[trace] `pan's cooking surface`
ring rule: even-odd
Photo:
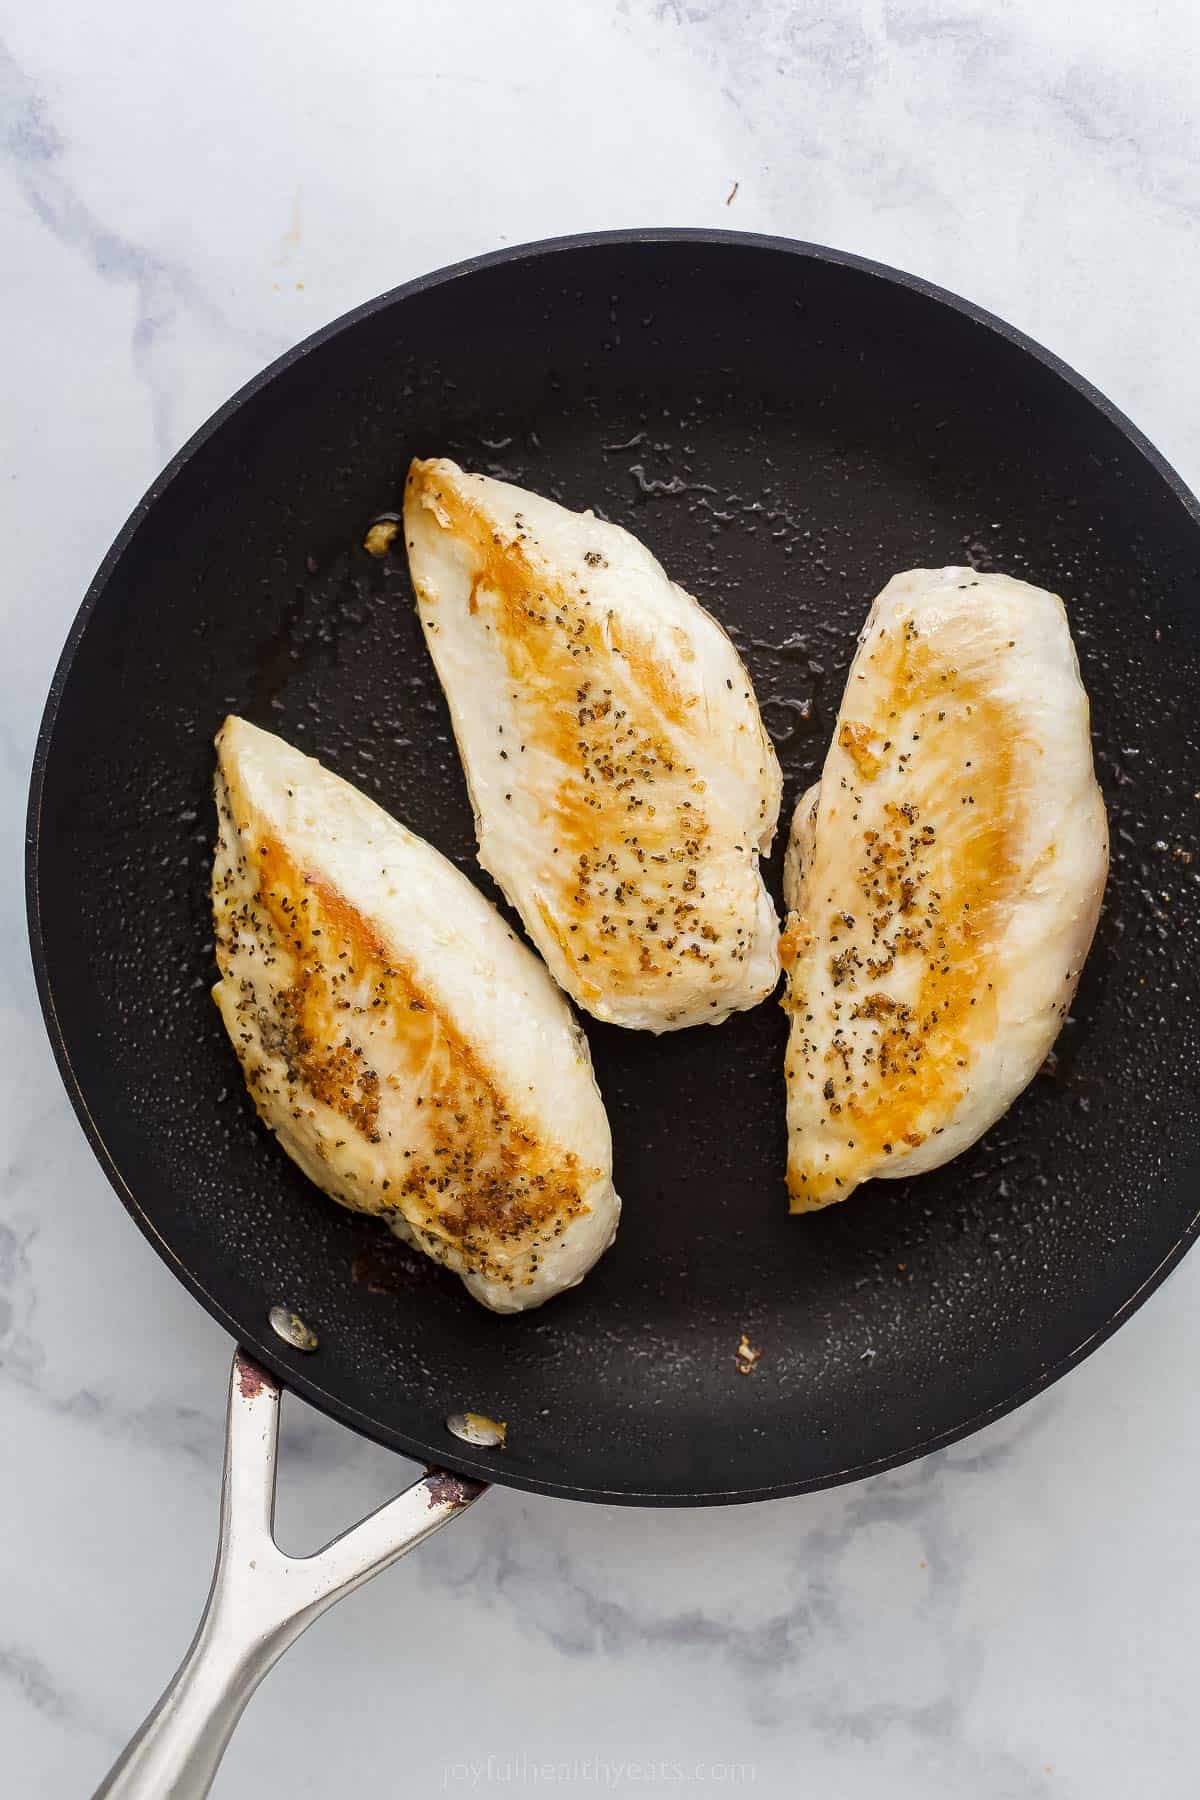
[[[1197,723],[1200,539],[1194,505],[1116,420],[1005,332],[872,269],[751,239],[584,243],[498,260],[385,301],[289,359],[191,450],[96,584],[92,613],[50,708],[34,800],[33,916],[44,994],[93,1130],[153,1234],[218,1315],[312,1399],[394,1446],[533,1486],[618,1498],[739,1498],[814,1485],[907,1455],[1011,1402],[1107,1326],[1191,1233],[1199,1165],[1193,973],[1200,950]],[[522,1319],[485,1315],[449,1275],[413,1268],[371,1222],[345,1214],[304,1181],[258,1125],[208,991],[214,972],[207,903],[213,731],[230,709],[282,734],[364,788],[479,880],[463,777],[413,610],[403,554],[377,563],[360,548],[370,518],[397,505],[408,458],[442,453],[628,524],[728,626],[745,654],[786,773],[785,816],[818,767],[858,628],[873,594],[896,568],[961,561],[1020,574],[1066,595],[1092,709],[1115,850],[1106,914],[1056,1063],[975,1150],[931,1177],[869,1186],[844,1207],[791,1220],[784,1190],[783,1015],[773,1002],[724,1025],[659,1040],[588,1024],[626,1208],[617,1244],[579,1290]],[[506,1451],[469,1453],[442,1424],[465,1407],[508,1420]],[[320,1334],[315,1356],[287,1350],[266,1325],[275,1303],[291,1306]],[[743,1331],[763,1355],[749,1377],[734,1362]]]

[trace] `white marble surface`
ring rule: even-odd
[[[0,1786],[14,1798],[86,1794],[184,1649],[208,1582],[228,1344],[128,1225],[74,1126],[43,1041],[28,965],[17,867],[28,762],[45,686],[66,627],[100,555],[160,463],[231,389],[299,335],[406,276],[505,242],[631,222],[729,224],[822,240],[911,267],[1006,314],[1092,376],[1200,483],[1200,357],[1195,348],[1200,171],[1195,0],[799,0],[446,1],[212,0],[204,7],[0,3],[0,292],[4,654],[0,667],[0,790],[10,858],[2,918],[4,1174],[0,1219],[0,1376],[6,1476],[0,1489]],[[222,1796],[544,1791],[534,1764],[574,1760],[573,1791],[703,1793],[724,1787],[843,1800],[1110,1800],[1195,1796],[1200,1420],[1194,1398],[1200,1261],[1196,1256],[1107,1348],[1019,1417],[921,1466],[853,1489],[735,1512],[607,1512],[502,1493],[320,1623],[266,1682],[234,1742],[215,1790]],[[292,1403],[282,1486],[285,1539],[310,1546],[404,1479],[405,1466]]]

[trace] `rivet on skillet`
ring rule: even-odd
[[[270,1308],[269,1323],[278,1336],[295,1349],[308,1352],[315,1351],[318,1346],[318,1335],[296,1314],[283,1306],[277,1305]]]
[[[506,1441],[507,1422],[494,1420],[482,1414],[471,1412],[451,1414],[446,1421],[447,1428],[451,1433],[467,1443],[481,1447],[503,1447]]]

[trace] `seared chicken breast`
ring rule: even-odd
[[[745,669],[727,634],[628,531],[437,459],[412,464],[406,489],[403,525],[422,624],[451,712],[476,815],[480,862],[500,884],[559,984],[593,1015],[610,1023],[659,1032],[722,1019],[763,999],[778,982],[778,924],[757,863],[773,839],[780,799],[780,772]]]
[[[784,871],[789,915],[782,944],[791,1024],[786,1063],[791,1208],[803,1212],[844,1199],[868,1178],[910,1176],[941,1165],[975,1141],[1007,1108],[1040,1067],[1065,1018],[1095,929],[1107,871],[1107,821],[1092,765],[1088,705],[1061,599],[1010,577],[951,568],[897,574],[875,601],[854,659],[820,783],[797,806]]]
[[[533,1307],[580,1280],[614,1237],[620,1205],[612,1185],[610,1132],[584,1038],[547,972],[464,875],[360,792],[276,737],[232,716],[218,734],[216,789],[219,825],[212,886],[219,980],[213,992],[259,1114],[294,1161],[335,1201],[386,1220],[401,1237],[460,1275],[475,1299],[502,1313]]]

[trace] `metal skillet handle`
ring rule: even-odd
[[[249,1698],[272,1665],[321,1613],[465,1510],[486,1490],[484,1485],[436,1469],[314,1555],[289,1559],[273,1540],[280,1386],[240,1349],[233,1356],[217,1559],[205,1612],[191,1646],[173,1680],[99,1788],[95,1800],[200,1800],[208,1793],[225,1748]]]

